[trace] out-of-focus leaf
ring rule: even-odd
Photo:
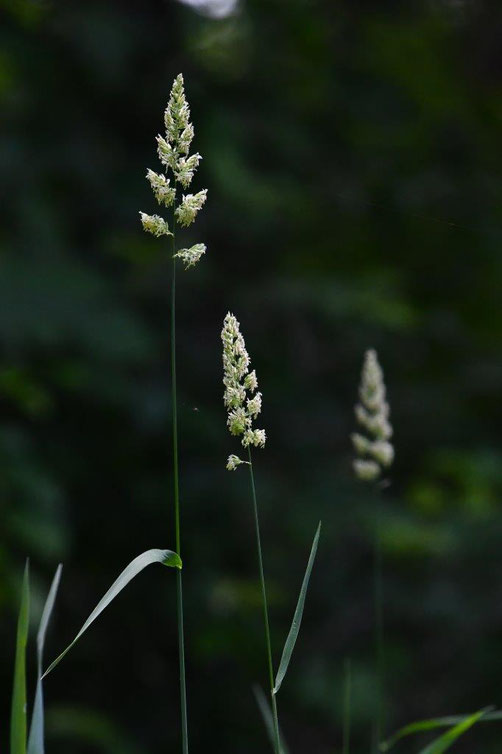
[[[454,715],[436,718],[432,718],[408,724],[400,729],[379,746],[382,752],[386,752],[396,744],[399,740],[410,735],[429,731],[445,727],[450,728],[462,723],[469,716],[463,715]],[[502,720],[502,711],[495,711],[493,712],[487,711],[479,718],[479,722],[483,722],[498,721]]]
[[[34,706],[32,716],[28,741],[28,754],[44,754],[44,707],[42,673],[43,653],[47,628],[53,610],[61,576],[62,564],[59,564],[52,582],[43,610],[37,636],[37,682]]]
[[[272,712],[266,696],[260,686],[254,685],[253,689],[256,700],[264,722],[272,747],[274,747],[275,736],[274,735],[274,724]],[[282,731],[279,731],[280,741],[280,746],[281,754],[289,754],[289,750],[283,736]]]
[[[420,754],[441,754],[445,751],[462,735],[484,716],[491,708],[487,708],[467,716],[464,719],[423,749],[421,750]]]
[[[10,754],[26,754],[26,648],[28,636],[29,620],[29,564],[27,560],[25,568],[22,585],[20,609],[18,617],[14,676],[11,715],[10,742]]]

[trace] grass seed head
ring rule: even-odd
[[[363,365],[359,390],[359,402],[355,407],[355,414],[358,423],[365,434],[354,433],[350,436],[357,456],[353,463],[353,468],[357,477],[364,481],[373,481],[380,477],[384,469],[390,467],[394,459],[394,447],[390,441],[393,431],[389,419],[390,409],[386,399],[386,390],[383,373],[375,350],[371,349],[366,352]]]
[[[227,410],[227,425],[231,434],[235,436],[240,436],[243,447],[264,447],[266,440],[266,435],[264,429],[257,429],[253,427],[253,422],[261,412],[262,404],[262,394],[257,392],[258,384],[255,370],[249,371],[250,361],[243,336],[240,331],[240,325],[234,315],[229,312],[225,317],[221,335],[223,347],[224,395],[224,404]],[[227,469],[234,470],[242,461],[236,456],[231,455],[227,463]]]

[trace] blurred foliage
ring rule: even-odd
[[[237,448],[226,432],[221,387],[219,329],[228,308],[240,319],[264,395],[264,418],[269,440],[256,465],[277,652],[287,632],[315,524],[322,517],[323,535],[296,656],[282,693],[281,715],[292,752],[327,754],[341,745],[343,658],[352,657],[354,751],[368,751],[375,679],[372,651],[371,541],[377,505],[384,515],[389,728],[422,717],[464,712],[502,702],[502,608],[498,599],[502,577],[501,323],[502,207],[500,200],[502,91],[502,7],[480,0],[338,0],[249,0],[196,3],[0,0],[0,168],[2,179],[0,242],[0,491],[0,659],[2,720],[8,717],[17,600],[24,557],[30,555],[39,605],[57,561],[65,560],[65,574],[46,656],[57,655],[122,566],[146,548],[171,546],[168,320],[169,267],[163,245],[141,233],[138,210],[155,211],[144,171],[156,167],[155,140],[173,76],[183,70],[196,131],[195,146],[204,156],[199,179],[210,193],[197,230],[209,249],[200,266],[180,278],[178,330],[188,676],[193,751],[254,752],[268,746],[250,686],[265,677],[250,503],[245,475],[225,472],[225,457]],[[161,569],[138,579],[47,683],[49,751],[149,753],[178,746],[176,631],[172,582]],[[378,349],[388,383],[397,452],[392,485],[380,499],[351,480],[349,436],[362,353],[369,345]],[[498,752],[500,730],[487,724],[458,744],[456,751]]]

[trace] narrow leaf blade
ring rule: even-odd
[[[26,648],[28,636],[29,620],[29,562],[27,561],[25,567],[22,585],[20,609],[18,617],[14,676],[11,715],[10,742],[10,754],[26,754]]]
[[[267,699],[261,687],[257,685],[253,687],[253,689],[257,703],[263,719],[272,748],[275,746],[274,725],[273,716]],[[289,750],[285,742],[281,731],[279,732],[280,738],[280,754],[289,754]]]
[[[77,642],[95,620],[132,579],[136,576],[146,567],[154,563],[160,563],[169,567],[181,569],[182,565],[181,558],[174,552],[170,550],[152,549],[143,553],[137,557],[124,569],[116,580],[105,594],[96,607],[91,613],[73,640],[59,656],[52,662],[43,675],[42,678],[48,675],[61,661],[64,657]]]
[[[27,754],[44,754],[45,750],[44,743],[44,711],[43,686],[41,677],[42,673],[43,654],[46,632],[54,606],[61,576],[62,566],[61,563],[57,569],[54,577],[43,609],[37,636],[37,671],[38,677],[33,710],[28,741],[28,745]]]
[[[464,717],[461,721],[451,728],[430,744],[421,750],[420,754],[441,754],[453,745],[454,742],[484,716],[491,708],[486,708],[475,713]]]
[[[287,671],[298,635],[302,620],[308,586],[310,577],[317,551],[321,528],[321,523],[320,521],[314,538],[308,562],[297,604],[288,636],[285,643],[281,659],[275,680],[275,685],[272,693],[277,694]]]
[[[432,718],[411,723],[403,727],[397,731],[388,739],[380,745],[380,749],[383,753],[389,751],[399,740],[410,735],[429,731],[441,728],[450,728],[462,722],[468,715],[452,715],[436,718]],[[496,711],[492,712],[488,712],[478,721],[483,723],[493,721],[498,721],[502,720],[502,711]]]
[[[451,727],[462,721],[466,717],[463,715],[455,715],[453,716],[447,716],[439,718],[432,718],[414,722],[402,727],[384,742],[380,744],[380,749],[383,753],[389,751],[398,741],[407,736],[432,730],[445,727]]]

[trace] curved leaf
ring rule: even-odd
[[[18,616],[14,675],[11,714],[10,741],[10,754],[26,754],[26,647],[28,638],[29,618],[29,563],[27,559],[24,571],[21,594],[21,602]]]
[[[464,721],[467,715],[454,715],[436,718],[432,718],[408,724],[400,729],[379,746],[382,752],[386,752],[396,744],[399,740],[410,735],[445,727],[450,728]],[[493,712],[486,712],[478,722],[486,722],[502,720],[502,711],[495,711]]]
[[[287,671],[291,657],[298,635],[301,624],[309,581],[317,550],[320,535],[321,525],[320,521],[314,538],[308,562],[291,626],[288,636],[286,640],[276,677],[273,693],[277,694]]]
[[[461,721],[451,728],[430,744],[421,750],[420,754],[441,754],[445,751],[464,733],[468,730],[492,708],[487,708],[471,715],[467,715]]]
[[[41,676],[42,672],[43,652],[45,642],[45,638],[48,625],[54,605],[60,580],[62,568],[62,564],[59,564],[53,579],[42,613],[37,636],[37,663],[38,679],[28,741],[28,754],[44,754],[44,713],[43,686]]]
[[[125,568],[100,601],[96,607],[91,613],[74,639],[62,653],[52,662],[43,675],[42,678],[48,675],[59,663],[81,637],[88,628],[129,582],[147,566],[154,563],[160,563],[167,566],[181,569],[182,565],[181,557],[171,550],[152,549],[143,553],[137,557]]]

